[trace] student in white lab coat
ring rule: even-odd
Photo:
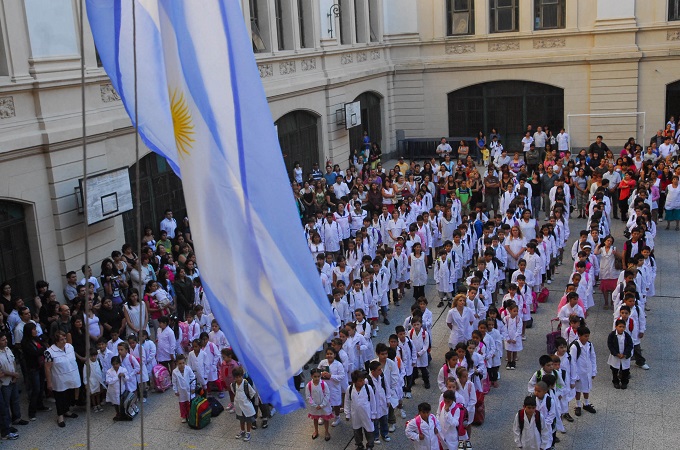
[[[236,416],[240,423],[240,431],[236,437],[246,442],[250,440],[252,426],[256,421],[256,404],[258,400],[258,395],[254,388],[244,377],[245,373],[243,367],[235,367],[232,372],[234,380],[231,385],[231,391],[234,392],[234,408]]]
[[[120,358],[117,356],[113,356],[110,361],[111,367],[106,374],[107,390],[106,401],[114,405],[116,412],[115,420],[119,420],[122,416],[120,413],[120,404],[121,390],[125,390],[128,379],[132,378],[124,367],[122,367]]]
[[[207,377],[209,369],[209,362],[206,353],[201,348],[201,343],[199,339],[196,339],[191,342],[192,349],[189,353],[187,359],[187,364],[195,374],[198,384],[205,389],[207,389]]]
[[[105,375],[102,370],[102,366],[97,357],[98,353],[96,348],[92,347],[90,350],[90,354],[89,359],[83,367],[83,378],[85,387],[89,390],[90,394],[92,407],[94,412],[99,412],[103,411],[101,404],[101,393]],[[90,372],[88,377],[88,366]]]
[[[320,423],[324,423],[325,433],[325,441],[330,441],[329,424],[334,417],[330,401],[331,391],[328,383],[321,379],[322,370],[316,368],[312,368],[310,374],[312,379],[307,384],[305,390],[305,394],[309,410],[308,417],[312,419],[314,424],[314,432],[312,436],[313,440],[317,439],[319,435],[318,427]]]
[[[376,394],[366,380],[367,375],[364,371],[356,370],[352,374],[352,384],[345,393],[345,412],[346,416],[351,422],[354,433],[355,444],[357,448],[363,448],[363,439],[365,435],[367,443],[366,448],[374,448],[374,420],[377,416]]]
[[[594,407],[590,404],[589,395],[592,388],[592,380],[597,374],[596,355],[593,345],[589,341],[590,331],[587,327],[583,326],[578,329],[578,339],[571,344],[569,350],[571,357],[572,373],[574,373],[576,394],[576,405],[575,412],[576,416],[581,416],[581,395],[582,393],[585,401],[583,409],[592,413],[596,412]]]
[[[409,337],[413,345],[413,352],[415,352],[417,356],[414,371],[415,373],[419,370],[423,379],[424,386],[425,390],[430,388],[429,371],[428,367],[429,365],[428,355],[429,345],[429,334],[422,326],[422,319],[416,315],[411,322],[413,327],[409,332]]]
[[[381,364],[378,360],[374,360],[369,363],[369,368],[370,372],[366,380],[368,384],[372,387],[375,394],[376,410],[376,414],[374,420],[374,444],[381,444],[381,436],[383,441],[388,442],[392,439],[388,436],[389,390]]]
[[[209,340],[217,346],[221,352],[222,349],[229,347],[229,344],[224,333],[221,329],[219,323],[214,318],[211,323],[211,330],[209,333]]]
[[[552,447],[556,429],[556,422],[555,424],[557,403],[556,399],[552,398],[548,392],[549,389],[548,382],[540,381],[534,386],[534,395],[536,399],[536,409],[540,414],[543,419],[543,423],[548,431],[549,435],[549,443],[546,448]],[[554,382],[555,378],[553,375],[545,375],[544,379]]]
[[[536,398],[533,396],[527,396],[524,401],[524,407],[515,416],[513,425],[514,439],[517,447],[527,450],[543,450],[549,448],[550,436],[550,430],[545,425],[544,420],[536,406]]]
[[[396,418],[394,409],[399,407],[403,393],[402,388],[400,368],[396,360],[396,347],[394,353],[395,360],[389,357],[390,351],[389,347],[383,343],[376,344],[376,353],[377,359],[373,360],[380,363],[384,377],[388,410],[388,418],[389,432],[394,432],[396,429]],[[398,337],[394,340],[398,342]],[[390,338],[395,337],[393,334]]]
[[[134,335],[130,335],[128,338],[128,343],[130,350],[130,355],[139,363],[140,367],[137,377],[138,385],[140,391],[143,395],[143,397],[145,403],[148,396],[146,384],[149,380],[149,372],[147,368],[146,361],[147,355],[145,350],[144,355],[144,361],[142,360],[140,351],[141,347]]]
[[[460,448],[461,442],[464,448],[471,448],[471,443],[468,447],[464,447],[469,439],[465,425],[465,419],[467,412],[464,406],[456,402],[455,391],[448,390],[443,393],[443,399],[439,405],[437,417],[441,427],[441,433],[439,437],[446,449],[452,450]]]
[[[329,405],[334,409],[335,419],[331,424],[334,428],[340,424],[340,409],[342,402],[343,386],[347,386],[347,374],[345,366],[337,359],[337,354],[334,348],[329,347],[325,352],[326,358],[319,363],[318,367],[321,379],[323,379],[328,391],[329,401]],[[326,428],[329,426],[326,423]]]
[[[186,424],[190,408],[190,403],[194,393],[196,379],[193,371],[186,363],[185,355],[178,355],[177,360],[177,366],[172,373],[172,379],[173,391],[178,398],[181,420],[182,423]]]
[[[141,367],[138,360],[130,354],[130,349],[127,342],[118,343],[118,355],[121,361],[121,365],[126,369],[129,375],[127,382],[127,389],[131,392],[136,392],[138,385],[138,377],[141,372]]]
[[[157,332],[157,352],[156,357],[158,362],[170,370],[174,369],[175,365],[175,357],[176,339],[173,330],[169,326],[169,319],[167,316],[163,316],[158,319],[159,325],[159,329]]]
[[[429,403],[422,403],[418,405],[418,414],[406,424],[405,434],[407,438],[413,442],[415,450],[440,450],[440,438],[441,426],[439,421],[431,412],[431,407]]]

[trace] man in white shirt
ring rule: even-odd
[[[618,202],[613,199],[617,198],[616,193],[618,186],[621,181],[621,175],[613,169],[615,168],[613,164],[609,162],[608,167],[608,171],[602,177],[610,182],[608,187],[607,194],[611,201],[613,208],[613,218],[618,220],[617,209]]]
[[[671,138],[668,136],[664,138],[664,142],[658,148],[659,153],[661,157],[665,159],[665,158],[671,154],[672,150],[671,142]]]
[[[446,154],[451,154],[452,152],[452,148],[445,137],[441,137],[441,141],[436,150],[436,152],[442,159],[442,161]]]
[[[169,239],[175,239],[175,232],[177,228],[177,224],[175,219],[173,217],[173,212],[168,208],[165,212],[165,218],[161,221],[160,226],[160,231],[166,231]]]
[[[545,157],[545,148],[547,137],[546,133],[542,131],[542,127],[538,126],[536,131],[533,136],[535,146],[536,150],[540,152],[540,160],[543,161]]]
[[[336,178],[336,182],[334,186],[334,191],[337,198],[343,198],[348,199],[349,197],[350,191],[346,183],[344,183],[344,178],[339,174]]]
[[[88,265],[83,265],[81,268],[84,278],[81,279],[79,283],[81,285],[86,285],[86,283],[91,283],[94,287],[96,292],[101,288],[97,278],[92,275],[92,268]]]
[[[568,150],[569,150],[569,136],[566,132],[564,128],[562,128],[557,136],[558,152],[564,152]]]

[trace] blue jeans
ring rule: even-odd
[[[388,415],[386,415],[374,420],[374,438],[378,438],[380,436],[384,438],[388,436],[388,427],[389,429],[388,420]]]
[[[0,389],[5,405],[5,413],[8,417],[11,417],[11,421],[15,422],[21,419],[20,400],[19,396],[18,383],[13,382],[8,385],[4,385],[0,387]]]

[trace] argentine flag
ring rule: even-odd
[[[232,346],[249,373],[264,402],[273,404],[284,413],[304,406],[302,399],[292,387],[291,378],[334,331],[337,325],[304,239],[269,108],[256,65],[239,0],[87,0],[87,14],[101,60],[129,115],[134,122],[133,1],[135,5],[138,89],[138,127],[145,144],[155,152],[165,157],[182,180],[204,287],[213,312]]]

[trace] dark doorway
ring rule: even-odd
[[[363,144],[363,132],[367,130],[371,143],[377,143],[382,149],[382,120],[381,97],[372,92],[364,92],[355,99],[354,102],[359,101],[361,105],[361,125],[349,129],[350,149],[350,156],[355,149],[360,150]]]
[[[19,203],[4,201],[0,201],[0,280],[9,282],[12,288],[13,296],[21,296],[25,299],[32,298],[35,293],[34,281],[25,215],[25,206]]]
[[[319,163],[319,145],[318,116],[307,111],[299,110],[288,113],[275,122],[278,132],[278,136],[281,149],[289,178],[293,180],[293,168],[296,161],[300,163],[303,170],[304,180],[310,172],[314,163]]]
[[[164,217],[164,211],[171,208],[178,223],[179,230],[183,229],[183,220],[186,215],[186,205],[181,180],[175,174],[165,159],[151,152],[139,161],[140,173],[139,185],[141,189],[140,193],[141,205],[141,227],[150,226],[153,230],[156,239],[160,238],[159,226]],[[132,245],[135,252],[143,231],[138,232],[136,218],[137,204],[134,209],[123,214],[124,229],[126,242]],[[133,203],[137,200],[136,165],[132,165],[129,170],[133,199]]]
[[[449,136],[476,136],[480,130],[488,136],[491,128],[497,128],[504,146],[509,150],[521,150],[521,140],[527,125],[532,124],[534,131],[537,126],[548,126],[556,134],[564,124],[564,93],[563,89],[545,84],[525,81],[498,81],[474,85],[448,93],[449,127]]]
[[[669,120],[670,116],[674,116],[675,120],[677,121],[679,117],[680,113],[680,80],[667,85],[666,90],[666,103],[664,123]]]

